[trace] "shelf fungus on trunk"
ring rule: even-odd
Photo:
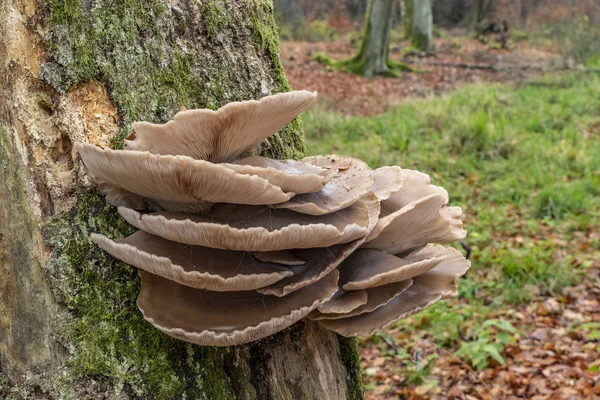
[[[325,327],[346,336],[370,334],[441,299],[457,294],[457,280],[471,265],[458,251],[434,243],[447,243],[464,238],[460,208],[447,206],[449,194],[442,188],[432,185],[428,175],[391,165],[374,170],[357,158],[335,155],[305,157],[301,160],[273,160],[255,155],[261,142],[282,128],[315,100],[316,93],[301,91],[268,96],[260,100],[230,103],[217,110],[191,110],[179,112],[172,121],[161,125],[138,121],[124,150],[103,149],[82,142],[75,145],[91,178],[110,203],[119,207],[120,214],[140,231],[119,241],[92,233],[92,238],[103,250],[139,269],[143,285],[137,303],[146,320],[170,336],[201,345],[229,346],[257,340],[277,332],[306,317],[313,318]]]

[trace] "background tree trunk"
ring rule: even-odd
[[[103,253],[90,241],[89,232],[98,232],[117,239],[133,231],[90,185],[72,147],[73,141],[82,141],[119,148],[135,120],[166,122],[182,107],[217,107],[230,101],[255,98],[289,89],[279,58],[279,47],[270,0],[207,0],[200,2],[153,0],[108,1],[54,0],[3,0],[0,5],[0,237],[0,399],[57,399],[62,396],[79,399],[334,399],[363,397],[356,344],[308,322],[301,322],[275,336],[253,344],[231,348],[205,348],[172,339],[145,322],[134,304],[140,285],[136,271]],[[297,158],[305,154],[301,123],[296,120],[262,147],[263,154],[279,158]]]
[[[393,16],[394,0],[371,0],[368,5],[363,31],[363,39],[358,54],[350,60],[346,61],[347,69],[360,75],[371,77],[375,75],[385,74],[388,70],[388,52],[391,28]]]
[[[431,0],[413,0],[413,20],[411,28],[411,45],[415,48],[421,51],[430,52],[432,43],[432,33],[433,21]]]
[[[401,4],[402,8],[401,12],[402,18],[402,32],[404,38],[410,38],[412,30],[413,14],[413,5],[414,0],[401,0]]]

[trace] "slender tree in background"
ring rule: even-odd
[[[390,36],[396,0],[370,0],[368,4],[367,11],[363,28],[363,35],[360,48],[358,52],[353,58],[343,61],[334,61],[325,55],[320,53],[316,58],[319,62],[332,66],[333,68],[355,73],[363,76],[372,77],[377,75],[392,76],[397,76],[400,71],[412,71],[412,69],[404,64],[395,62],[389,59],[388,52],[390,41]]]
[[[290,90],[281,63],[271,0],[205,0],[201,2],[174,2],[165,0],[97,1],[62,0],[0,1],[0,269],[0,398],[5,399],[211,399],[315,399],[327,394],[329,399],[362,398],[359,356],[354,343],[305,320],[268,339],[251,344],[227,348],[200,347],[170,338],[145,322],[135,303],[140,286],[137,271],[108,256],[92,243],[89,232],[98,232],[117,239],[133,231],[95,190],[91,189],[72,146],[76,140],[118,149],[136,119],[164,123],[181,108],[216,107],[232,101],[259,98],[270,93]],[[279,158],[299,158],[305,153],[301,124],[295,120],[264,146],[263,155]]]
[[[410,32],[411,46],[423,52],[430,52],[432,44],[432,29],[433,25],[432,6],[432,0],[413,0],[412,15],[412,24],[410,28]]]

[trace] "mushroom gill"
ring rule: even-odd
[[[444,188],[432,185],[429,175],[391,165],[373,170],[360,159],[340,155],[312,156],[299,161],[248,156],[264,139],[276,133],[316,99],[314,93],[300,91],[269,96],[257,101],[230,103],[217,110],[191,110],[178,113],[172,121],[162,125],[139,122],[134,124],[135,138],[127,142],[125,150],[109,150],[79,142],[75,146],[92,180],[110,203],[119,207],[119,213],[139,231],[124,239],[114,240],[94,233],[91,238],[108,253],[140,269],[142,288],[137,302],[146,320],[168,335],[200,345],[229,346],[257,340],[277,332],[308,316],[331,330],[347,336],[368,335],[447,296],[456,295],[456,280],[470,265],[458,251],[438,245],[463,238],[466,233],[462,228],[461,209],[448,205],[448,194]]]

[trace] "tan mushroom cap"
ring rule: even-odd
[[[121,215],[131,224],[147,232],[178,242],[223,249],[246,251],[272,251],[290,249],[299,249],[330,246],[342,243],[347,243],[367,235],[369,231],[370,217],[370,204],[362,201],[336,213],[320,216],[307,215],[284,209],[273,209],[269,207],[222,204],[215,205],[207,217],[184,213],[160,212],[149,214],[141,214],[131,209],[119,208]]]
[[[323,248],[301,249],[291,250],[297,258],[306,261],[306,264],[296,267],[290,267],[295,275],[284,279],[266,288],[257,289],[258,292],[279,296],[284,296],[294,291],[311,284],[317,281],[329,273],[362,244],[365,239],[364,237],[349,243]],[[379,213],[379,202],[377,198],[373,193],[370,193],[357,202],[365,202],[369,208],[369,221],[368,232],[376,224]]]
[[[383,200],[381,206],[381,217],[386,216],[395,212],[413,202],[433,194],[439,194],[445,198],[445,205],[448,201],[448,194],[446,190],[439,186],[432,185],[429,175],[423,173],[415,170],[402,169],[403,180],[403,184],[398,190],[393,192],[388,198]]]
[[[332,320],[322,320],[318,322],[326,328],[344,336],[368,336],[399,320],[419,312],[438,301],[445,298],[456,296],[457,292],[457,280],[470,268],[470,262],[463,257],[455,248],[448,248],[446,252],[446,259],[433,269],[419,276],[413,277],[413,285],[385,305],[371,312],[348,318]]]
[[[242,174],[253,175],[259,176],[269,181],[270,183],[279,187],[286,192],[293,192],[298,194],[311,193],[321,190],[337,173],[337,169],[328,169],[319,167],[307,162],[288,160],[281,161],[263,157],[255,156],[234,161],[232,164],[222,164]]]
[[[411,203],[395,212],[379,219],[376,226],[369,235],[363,247],[379,250],[391,254],[402,254],[422,247],[428,243],[447,243],[463,239],[466,235],[466,231],[462,228],[461,211],[460,207],[442,207],[447,201],[444,195],[439,193],[430,195]]]
[[[208,109],[199,109],[183,111],[176,114],[173,120],[163,124],[153,124],[146,122],[137,122],[133,124],[136,139],[126,142],[126,149],[131,150],[149,151],[154,154],[173,155],[183,155],[212,162],[231,162],[245,151],[253,148],[285,126],[302,111],[315,101],[317,94],[309,91],[294,91],[265,97],[258,101],[254,100],[228,103],[216,111]]]
[[[330,155],[326,156],[316,156],[308,157],[302,160],[320,167],[339,169],[338,173],[318,192],[299,195],[284,203],[274,205],[273,208],[284,208],[306,214],[317,215],[329,214],[347,207],[353,204],[370,191],[370,187],[373,183],[372,170],[361,160],[345,156]]]
[[[408,279],[403,281],[390,283],[379,287],[371,288],[365,290],[357,291],[359,293],[366,292],[367,302],[348,311],[337,312],[337,310],[328,311],[328,312],[323,311],[328,303],[325,304],[318,308],[318,312],[313,312],[311,316],[314,320],[335,319],[340,319],[352,317],[373,311],[388,304],[393,299],[408,289],[413,283],[413,279]],[[351,291],[347,294],[356,293]]]
[[[138,298],[138,305],[146,320],[163,332],[175,338],[200,345],[219,346],[228,346],[246,343],[266,337],[286,328],[302,318],[333,296],[337,289],[338,272],[334,271],[316,283],[295,292],[283,299],[277,297],[261,295],[255,292],[215,292],[195,289],[140,270],[142,281],[142,289]]]
[[[436,252],[424,249],[406,258],[400,258],[380,251],[369,249],[359,249],[350,256],[339,266],[340,276],[340,284],[343,289],[348,291],[365,289],[384,285],[405,280],[429,271],[440,263],[444,259],[445,247],[439,246],[433,246]]]
[[[91,175],[105,184],[154,200],[163,208],[173,211],[204,212],[213,202],[222,202],[248,204],[271,204],[283,202],[291,198],[295,193],[285,193],[280,188],[257,176],[239,174],[229,168],[216,164],[183,156],[168,156],[156,155],[146,152],[103,149],[89,144],[77,142],[75,147]]]
[[[367,295],[367,291],[355,291],[349,292],[342,290],[338,290],[334,296],[328,301],[321,305],[317,310],[313,311],[317,315],[332,313],[347,313],[367,303],[368,299]]]
[[[404,183],[404,174],[402,169],[398,166],[384,166],[373,171],[373,183],[371,186],[370,190],[373,191],[380,201],[386,200],[394,193],[398,192],[402,187]]]
[[[186,245],[164,239],[139,230],[129,237],[115,242],[99,234],[92,234],[92,239],[102,248],[115,257],[138,268],[181,284],[199,289],[203,289],[215,291],[244,291],[253,290],[276,282],[294,273],[280,265],[254,260],[248,253],[213,249],[204,247]]]
[[[256,252],[252,252],[253,257],[261,261],[279,264],[291,266],[295,266],[304,265],[306,262],[297,258],[292,252],[284,250],[278,250],[280,251]]]

